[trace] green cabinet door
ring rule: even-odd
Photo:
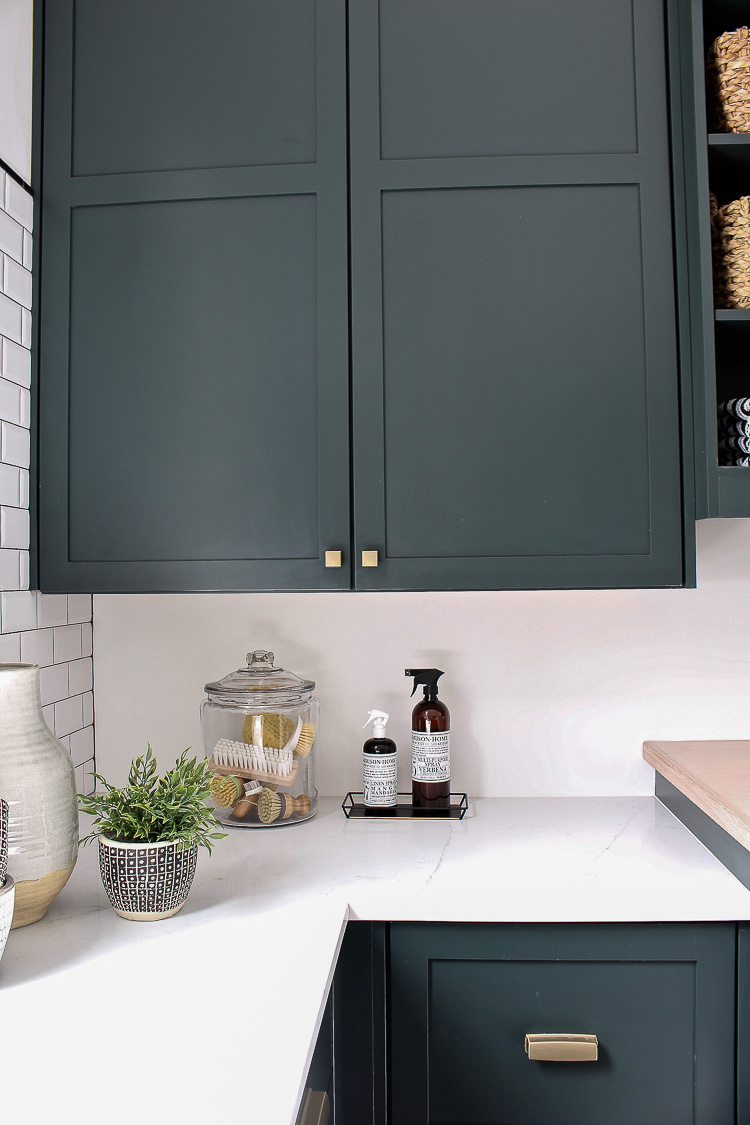
[[[355,575],[359,589],[442,589],[679,586],[683,581],[680,445],[664,4],[659,0],[366,0],[349,0]],[[361,566],[362,551],[378,551],[377,565]]]
[[[393,924],[391,928],[389,1004],[392,1125],[635,1125],[733,1125],[735,1118],[735,925],[731,923],[624,925],[499,925]],[[587,1062],[539,1062],[525,1055],[526,1034],[568,1033],[598,1036],[598,1060]]]
[[[47,591],[121,591],[349,588],[349,513],[345,0],[223,0],[219,7],[199,1],[139,0],[124,5],[60,0],[45,10],[40,357],[40,586]],[[325,567],[325,550],[343,550],[343,567]]]
[[[44,590],[116,591],[289,589],[413,589],[680,586],[684,575],[664,13],[661,0],[280,0],[202,2],[62,0],[45,8],[39,371],[39,576]],[[352,382],[354,458],[349,453],[349,378]],[[326,566],[325,552],[342,552],[342,566]],[[362,566],[363,551],[376,552],[377,565]]]

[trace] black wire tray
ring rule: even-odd
[[[371,819],[448,820],[462,820],[468,809],[468,798],[466,793],[450,793],[450,807],[438,809],[423,808],[411,806],[411,793],[397,793],[397,805],[389,807],[371,807],[363,804],[363,792],[348,792],[341,806],[347,819]]]

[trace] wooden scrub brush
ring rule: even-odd
[[[224,776],[214,775],[211,784],[211,795],[219,807],[231,807],[235,805],[243,793],[243,785],[240,779],[234,775]]]
[[[264,791],[259,782],[252,780],[245,783],[243,795],[237,802],[232,811],[232,817],[235,819],[242,819],[246,817],[249,812],[257,806],[259,795]]]
[[[271,824],[280,819],[285,821],[294,813],[303,816],[310,812],[311,804],[309,797],[304,794],[296,798],[283,793],[276,793],[264,788],[260,794],[257,804],[259,820],[264,824]]]

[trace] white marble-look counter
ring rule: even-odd
[[[180,914],[168,920],[146,924],[122,920],[110,909],[99,880],[95,846],[82,851],[72,878],[43,921],[11,933],[0,968],[0,1034],[3,1081],[0,1103],[3,1119],[16,1125],[61,1122],[157,1125],[178,1120],[181,1125],[240,1117],[261,1125],[289,1125],[294,1121],[346,918],[456,922],[685,921],[750,919],[750,893],[653,797],[479,800],[462,822],[346,821],[338,800],[324,799],[318,817],[304,825],[273,830],[234,830],[209,857],[202,852],[191,896]]]

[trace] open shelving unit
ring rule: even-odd
[[[696,453],[696,517],[750,517],[750,468],[719,465],[717,405],[733,397],[750,396],[750,310],[715,308],[713,289],[709,192],[713,192],[720,205],[750,194],[750,134],[709,133],[706,102],[706,57],[710,46],[720,34],[750,24],[750,0],[690,0],[691,19],[681,27],[683,78],[683,139],[686,157],[687,212]]]

